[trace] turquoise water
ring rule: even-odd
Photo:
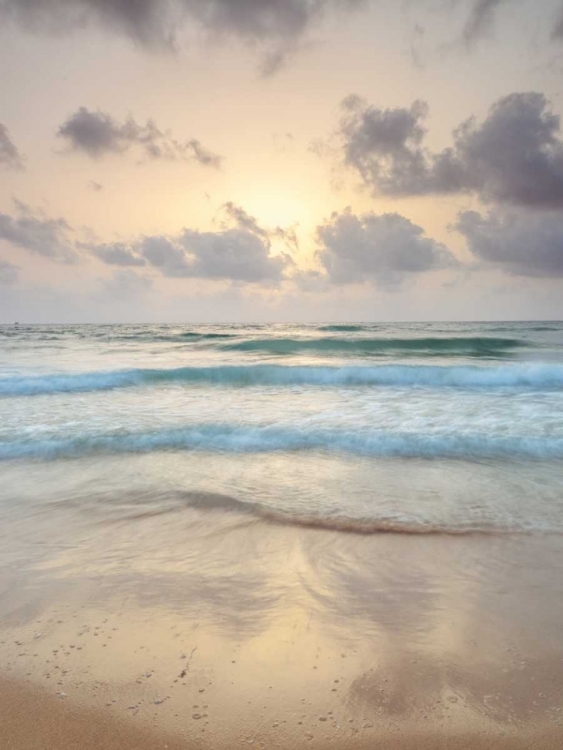
[[[191,504],[223,509],[283,521],[365,531],[528,533],[563,530],[563,323],[521,323],[351,324],[248,326],[0,326],[0,512],[6,530],[29,519],[79,508],[83,516],[126,517],[135,506],[154,513]]]

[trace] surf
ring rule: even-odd
[[[0,444],[0,460],[31,458],[49,460],[61,458],[77,458],[102,454],[150,453],[164,451],[198,451],[236,453],[307,452],[315,451],[373,457],[442,458],[473,460],[518,458],[536,460],[563,459],[563,437],[529,437],[522,435],[509,436],[474,433],[462,433],[392,432],[374,429],[349,430],[335,429],[304,429],[299,427],[263,426],[205,423],[158,430],[145,430],[34,439],[14,436],[12,440]]]
[[[8,398],[66,393],[80,393],[140,387],[153,387],[165,385],[214,385],[224,387],[248,387],[263,386],[284,387],[301,386],[324,387],[379,387],[472,388],[529,388],[538,390],[559,389],[563,387],[563,364],[518,364],[483,367],[478,365],[409,365],[403,364],[370,366],[366,365],[338,367],[334,366],[291,366],[258,364],[254,365],[228,365],[163,369],[140,368],[76,373],[56,373],[37,376],[11,376],[0,379],[0,397]]]

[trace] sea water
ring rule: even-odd
[[[152,513],[192,506],[203,512],[223,510],[280,522],[365,532],[525,534],[563,531],[563,322],[264,325],[5,325],[0,328],[0,515],[8,536],[28,535],[66,510],[87,517],[128,518],[132,512]]]

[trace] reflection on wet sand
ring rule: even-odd
[[[563,582],[555,573],[563,565],[563,539],[558,536],[417,536],[397,534],[362,535],[273,524],[225,508],[205,509],[192,506],[91,523],[81,531],[78,516],[68,524],[76,523],[73,544],[62,544],[53,528],[50,545],[24,563],[3,565],[0,646],[5,675],[46,689],[48,695],[98,709],[109,720],[128,718],[144,727],[159,726],[210,748],[246,746],[301,747],[305,741],[319,747],[360,747],[383,737],[390,748],[398,731],[404,739],[401,747],[422,747],[434,737],[454,748],[465,736],[467,747],[525,747],[526,737],[545,737],[543,747],[558,747],[556,737],[563,739],[563,644],[559,633],[563,612]]]

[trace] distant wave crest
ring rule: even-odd
[[[361,325],[357,324],[334,324],[330,325],[326,325],[322,326],[317,330],[328,332],[359,332],[365,329],[365,327]]]
[[[305,352],[343,354],[384,355],[392,353],[412,354],[423,354],[427,356],[443,356],[498,357],[506,356],[516,349],[530,347],[529,342],[514,338],[484,337],[455,337],[376,338],[348,337],[286,338],[273,337],[261,338],[253,338],[221,344],[221,348],[229,351],[252,352],[264,352],[277,355],[290,355]],[[351,331],[356,329],[352,327],[333,327],[329,330]]]
[[[199,367],[187,367],[168,369],[133,369],[11,377],[0,379],[0,397],[10,397],[97,391],[167,384],[213,384],[227,387],[266,386],[286,387],[300,385],[325,387],[348,386],[391,386],[440,388],[444,387],[465,388],[488,388],[511,387],[543,390],[563,387],[563,365],[529,364],[515,364],[486,367],[477,366],[407,365],[354,366],[343,367],[262,365]]]

